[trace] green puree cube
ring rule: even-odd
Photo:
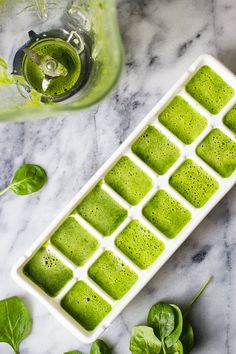
[[[144,172],[127,156],[123,156],[108,173],[105,178],[106,183],[112,188],[127,201],[131,204],[134,205],[138,204],[150,190],[152,187],[152,181],[150,177]]]
[[[113,252],[109,251],[105,251],[95,262],[89,269],[88,273],[91,278],[106,292],[113,298],[117,300],[122,298],[129,290],[134,284],[138,278],[137,274],[126,265],[119,257],[115,256]]]
[[[174,188],[186,199],[197,208],[202,208],[205,204],[219,188],[218,182],[208,173],[205,170],[190,159],[186,159],[181,165],[174,173],[171,177],[169,181],[173,188]]]
[[[158,229],[166,236],[169,238],[175,238],[179,233],[186,225],[191,219],[191,213],[180,203],[170,195],[164,190],[159,190],[154,196],[146,205],[143,209],[143,215]]]
[[[90,331],[96,328],[98,324],[102,321],[111,310],[112,308],[110,304],[108,303],[87,284],[83,281],[78,281],[72,288],[64,297],[61,302],[61,305],[66,312],[67,312],[79,323],[87,330]]]
[[[169,169],[176,161],[180,157],[180,152],[178,148],[163,134],[152,126],[149,126],[136,141],[132,146],[132,151],[151,168],[158,174],[161,175],[165,174]]]
[[[77,208],[78,213],[87,221],[101,233],[102,235],[107,236],[112,234],[115,229],[120,225],[127,216],[127,210],[120,206],[106,191],[102,190],[100,181],[94,188],[82,201]]]
[[[98,248],[99,244],[98,240],[94,237],[86,230],[79,224],[73,216],[69,216],[67,219],[51,237],[51,243],[57,248],[68,258],[75,264],[78,266],[84,265],[87,261],[93,254]]]
[[[233,132],[236,134],[236,105],[234,105],[231,109],[225,116],[223,120],[224,124]]]
[[[55,297],[66,284],[73,276],[73,272],[58,259],[52,252],[48,250],[46,245],[43,245],[34,255],[24,267],[23,270],[24,274],[32,280],[36,284],[46,292],[50,297]]]
[[[207,125],[207,119],[199,113],[186,101],[180,96],[176,96],[164,110],[160,113],[159,117],[159,121],[174,134],[182,141],[186,144],[191,144],[201,133]]]
[[[142,269],[147,269],[159,256],[163,251],[165,247],[164,243],[160,240],[150,231],[137,220],[132,220],[128,225],[117,237],[115,241],[116,246],[128,257],[138,266]]]
[[[236,167],[236,143],[232,140],[219,129],[213,129],[206,137],[198,146],[196,150],[198,155],[208,164],[214,169],[223,177],[228,177],[235,171]]]
[[[201,67],[188,83],[186,87],[186,91],[197,101],[208,110],[211,114],[218,114],[234,95],[234,89],[230,86],[213,70],[208,66],[206,65]]]

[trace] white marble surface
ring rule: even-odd
[[[16,294],[22,296],[30,307],[34,320],[33,332],[21,345],[21,354],[60,354],[71,349],[79,349],[84,353],[89,353],[88,347],[82,345],[48,313],[46,309],[14,283],[10,276],[10,269],[15,262],[73,196],[140,122],[144,116],[198,55],[208,52],[216,56],[232,69],[236,71],[236,43],[235,39],[236,5],[235,0],[123,0],[118,3],[120,25],[126,52],[126,62],[123,74],[116,90],[102,103],[97,107],[82,113],[65,114],[61,117],[40,121],[17,124],[13,123],[0,125],[0,187],[4,187],[11,177],[14,170],[23,162],[32,162],[40,164],[46,168],[49,178],[48,184],[40,193],[27,197],[17,197],[10,192],[0,199],[0,299]],[[146,287],[132,302],[105,332],[103,337],[112,345],[115,354],[129,354],[128,345],[131,326],[145,321],[147,312],[151,305],[157,301],[164,300],[185,304],[209,275],[214,275],[214,280],[204,295],[194,307],[192,319],[197,335],[197,345],[192,354],[236,354],[236,295],[236,188],[234,188],[212,212]],[[0,353],[5,354],[11,353],[9,347],[0,344]]]

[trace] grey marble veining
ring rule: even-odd
[[[77,348],[88,354],[88,347],[82,345],[48,313],[46,309],[14,283],[10,276],[10,270],[13,264],[32,243],[64,206],[125,139],[153,106],[198,55],[207,52],[217,56],[232,70],[236,72],[236,44],[235,39],[236,5],[235,0],[120,0],[118,4],[119,21],[126,52],[126,60],[124,70],[118,86],[108,98],[96,107],[84,112],[75,112],[58,117],[34,122],[0,124],[0,187],[4,187],[11,177],[14,170],[23,162],[35,162],[45,167],[49,177],[48,184],[40,193],[27,197],[17,197],[10,192],[0,199],[0,299],[15,294],[23,296],[30,307],[34,318],[33,333],[22,343],[21,354],[59,354]],[[176,302],[182,305],[186,304],[209,275],[214,275],[214,280],[204,295],[194,307],[192,321],[197,334],[197,345],[192,354],[236,354],[236,302],[235,298],[236,290],[236,187],[228,194],[192,234],[184,244],[105,332],[103,337],[112,345],[115,354],[129,354],[128,345],[132,325],[145,322],[148,310],[153,303],[160,300]],[[0,344],[0,353],[11,354],[9,347]]]

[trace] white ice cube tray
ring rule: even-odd
[[[223,178],[214,170],[195,154],[195,150],[198,145],[213,127],[218,127],[235,142],[235,136],[222,122],[223,117],[236,102],[236,95],[232,98],[219,114],[215,115],[210,114],[207,110],[193,99],[185,90],[185,85],[202,65],[208,65],[216,72],[236,91],[236,77],[217,60],[209,55],[202,55],[196,60],[177,82],[144,119],[120,147],[87,183],[23,256],[14,267],[12,272],[14,280],[41,301],[56,318],[82,342],[89,343],[95,340],[101,334],[148,282],[184,241],[236,182],[236,175],[235,171],[229,178]],[[102,179],[114,164],[123,155],[127,155],[153,179],[153,188],[138,205],[132,206],[125,201],[104,182],[103,187],[114,199],[128,210],[128,216],[110,237],[104,237],[80,216],[76,216],[81,225],[85,228],[100,241],[100,248],[95,252],[90,260],[82,267],[77,267],[72,263],[49,242],[50,249],[69,267],[73,270],[74,278],[62,290],[57,297],[51,298],[23,274],[23,267],[34,253],[44,244],[89,191]],[[93,331],[87,331],[61,308],[60,302],[63,297],[78,279],[84,280],[113,307],[111,311]],[[87,273],[88,269],[105,249],[110,249],[138,274],[139,279],[127,294],[119,301],[114,300],[93,281],[89,278]],[[165,243],[165,250],[149,268],[145,270],[140,269],[115,246],[114,241],[116,237],[133,218],[137,219]],[[203,208],[196,208],[171,187],[168,179],[187,157],[195,161],[214,177],[218,182],[220,187]],[[162,187],[192,213],[192,219],[182,231],[173,239],[168,239],[142,215],[142,208],[151,198]],[[150,123],[154,126],[179,147],[181,155],[171,168],[162,176],[158,175],[135,155],[131,150],[131,145]],[[160,113],[175,95],[181,95],[200,113],[207,118],[208,124],[204,130],[192,144],[186,145],[182,142],[159,122],[157,118],[159,111]]]

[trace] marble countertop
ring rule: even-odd
[[[10,277],[10,269],[15,262],[73,196],[118,147],[160,98],[193,61],[201,53],[211,53],[220,59],[231,69],[236,72],[236,43],[235,39],[236,5],[235,0],[123,0],[118,2],[119,21],[126,52],[126,61],[122,77],[117,87],[109,97],[98,106],[84,112],[75,112],[58,117],[35,122],[0,124],[0,187],[4,187],[17,167],[24,162],[33,162],[44,166],[49,176],[48,184],[40,193],[26,197],[18,197],[9,192],[0,199],[0,299],[16,294],[22,296],[30,307],[34,318],[33,332],[21,345],[21,354],[61,354],[69,350],[76,349],[88,354],[88,347],[81,344],[49,314],[47,310],[32,297],[17,286]],[[208,216],[175,254],[105,332],[103,337],[112,345],[115,354],[129,354],[128,345],[131,327],[135,324],[145,322],[147,313],[152,304],[163,299],[185,305],[209,275],[214,275],[214,280],[192,311],[192,321],[197,334],[197,345],[192,354],[236,354],[236,296],[236,186]],[[6,345],[0,344],[0,353],[10,354],[12,350]]]

